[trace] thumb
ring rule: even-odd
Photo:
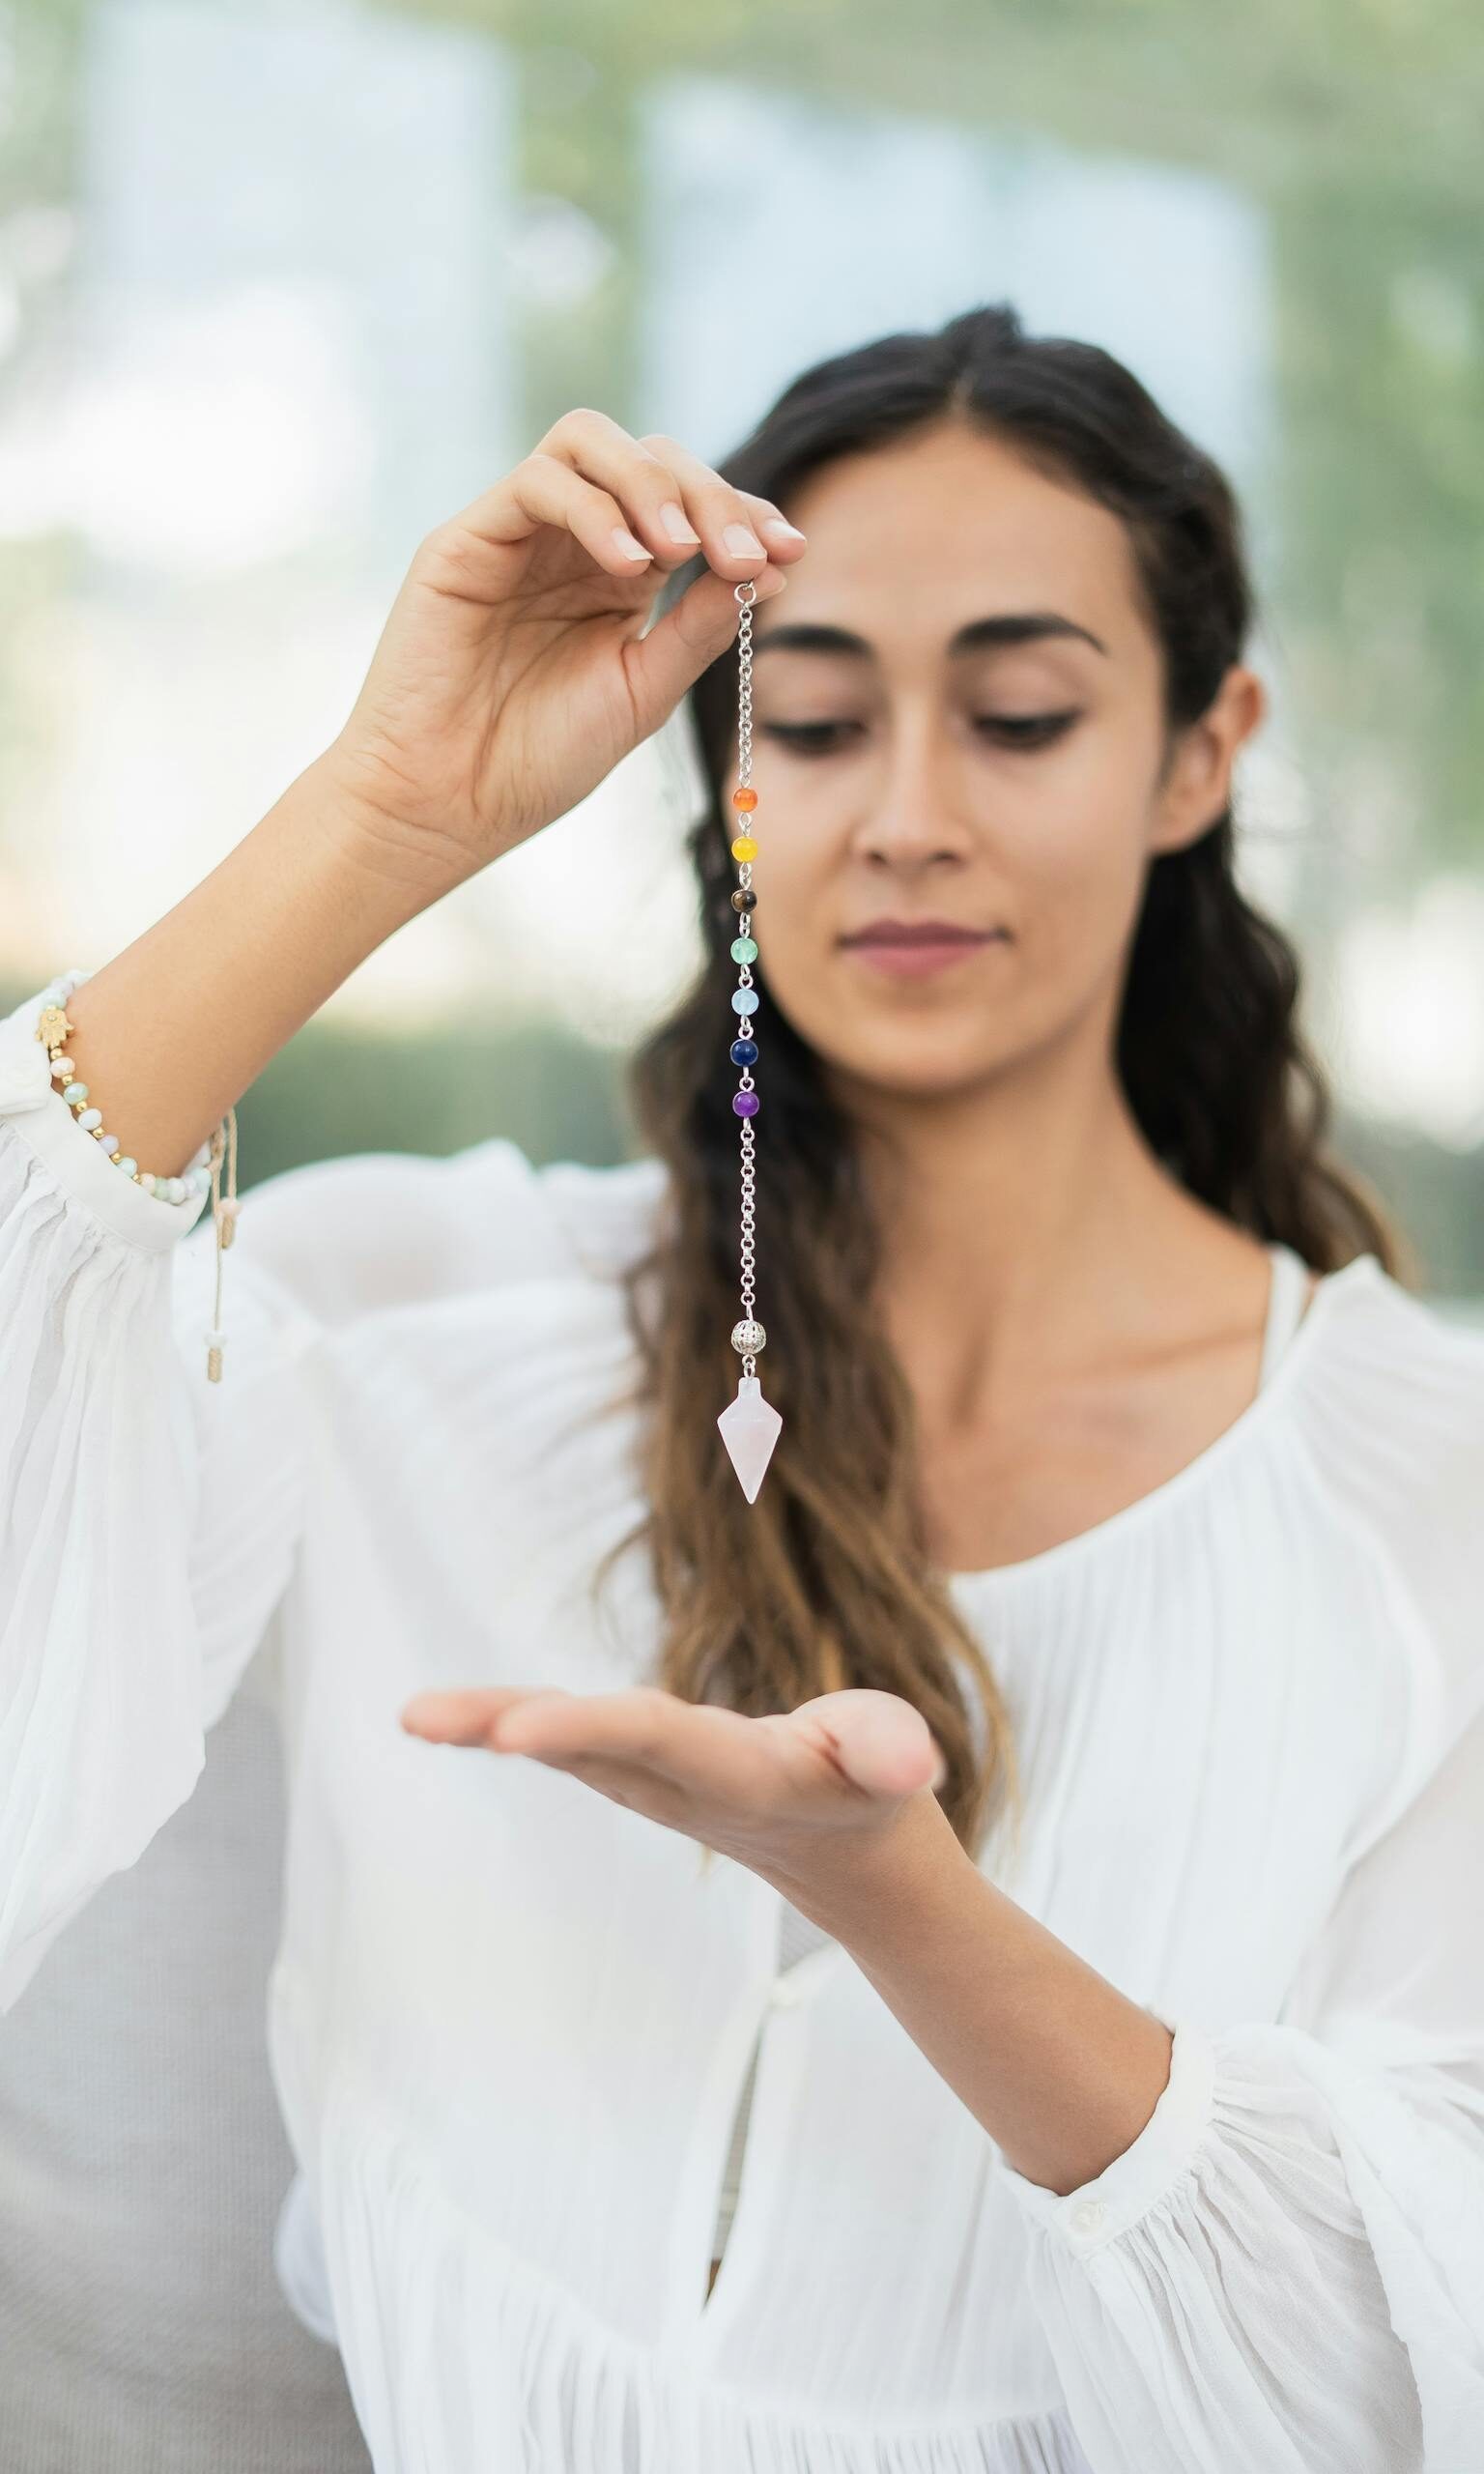
[[[660,727],[695,681],[736,637],[742,616],[735,584],[707,567],[684,590],[642,637],[631,641],[624,649],[631,692],[642,737]],[[755,608],[784,590],[787,579],[782,569],[769,565],[756,580]]]
[[[800,1704],[791,1718],[824,1734],[838,1766],[855,1785],[870,1793],[895,1798],[942,1784],[947,1771],[941,1751],[922,1712],[899,1696],[871,1687],[845,1687]]]

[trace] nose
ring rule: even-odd
[[[972,845],[972,820],[963,805],[963,791],[950,733],[941,718],[926,710],[915,714],[899,714],[882,735],[880,764],[866,786],[867,807],[857,830],[857,848],[861,854],[897,867],[921,866],[938,859],[964,857]]]

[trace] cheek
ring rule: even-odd
[[[838,880],[828,857],[825,836],[774,820],[770,842],[757,834],[758,854],[752,864],[752,881],[758,898],[756,907],[747,923],[759,947],[760,964],[775,964],[781,972],[796,956],[816,965],[821,941],[833,938],[839,924],[840,898]]]
[[[1148,860],[1149,819],[1139,761],[1127,757],[1109,762],[1106,745],[1071,753],[1063,766],[1048,767],[1026,803],[1013,855],[1001,846],[1009,899],[1013,901],[1023,947],[1048,964],[1054,954],[1081,953],[1094,958],[1120,945],[1128,933],[1140,904]]]

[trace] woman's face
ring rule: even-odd
[[[1249,671],[1231,670],[1213,712],[1166,751],[1159,647],[1139,606],[1131,544],[1117,516],[963,423],[945,422],[900,443],[838,461],[812,476],[787,508],[810,541],[783,594],[758,609],[755,623],[754,725],[756,931],[767,990],[755,1025],[765,1060],[769,996],[821,1057],[840,1096],[960,1091],[1099,1017],[1109,1026],[1152,855],[1195,838],[1222,811],[1234,747],[1262,715],[1262,689]],[[905,970],[846,940],[879,918],[948,921],[992,935],[923,968]]]

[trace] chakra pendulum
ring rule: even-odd
[[[756,586],[750,579],[734,589],[741,612],[738,641],[739,676],[739,781],[730,800],[742,828],[730,845],[731,855],[739,864],[740,882],[729,898],[741,931],[729,949],[740,967],[740,984],[731,996],[732,1011],[740,1018],[729,1050],[730,1060],[742,1069],[731,1108],[740,1121],[741,1165],[741,1293],[743,1312],[729,1336],[742,1363],[737,1395],[717,1420],[729,1456],[749,1503],[756,1500],[783,1422],[779,1413],[761,1395],[755,1360],[765,1344],[765,1330],[754,1315],[755,1124],[759,1105],[751,1071],[759,1054],[753,1022],[759,1001],[750,969],[759,951],[751,932],[756,898],[751,879],[751,864],[757,850],[751,827],[758,794],[751,786],[752,741],[752,607]]]

